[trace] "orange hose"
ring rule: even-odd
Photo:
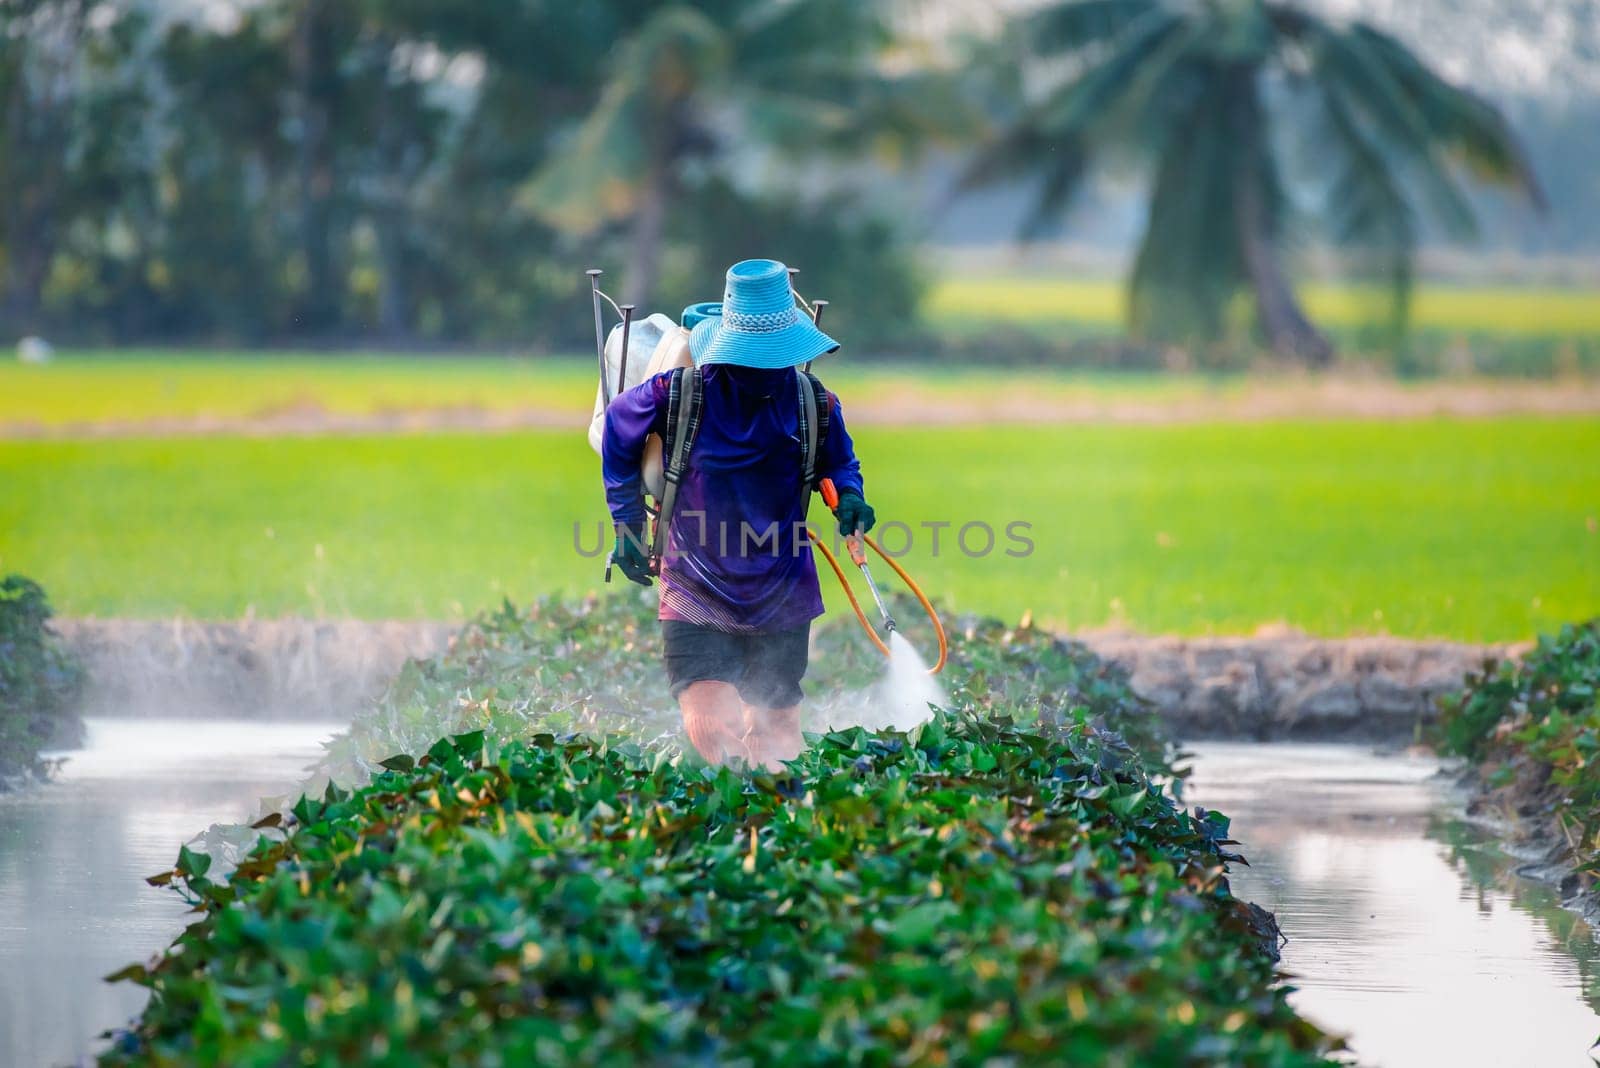
[[[937,636],[939,653],[936,663],[927,671],[930,676],[939,673],[946,665],[948,653],[947,635],[941,621],[927,596],[916,582],[898,562],[883,551],[876,541],[863,533],[861,538],[889,565],[912,592],[932,622]],[[820,550],[833,569],[861,625],[873,642],[886,657],[891,655],[890,649],[868,620],[836,556],[814,530],[808,528],[807,533],[816,548]]]
[[[820,550],[833,569],[861,625],[873,642],[886,657],[891,655],[890,649],[867,619],[835,555],[815,531],[808,528],[807,533],[816,548]]]

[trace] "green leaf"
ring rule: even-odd
[[[483,752],[485,737],[485,732],[481,729],[452,737],[452,742],[456,753],[464,759],[469,760],[475,760],[481,756]]]
[[[126,966],[121,969],[103,977],[103,982],[112,983],[128,981],[135,982],[145,982],[151,975],[143,965],[135,963]]]
[[[957,908],[948,901],[936,900],[923,902],[903,909],[890,920],[888,935],[894,945],[907,948],[925,945],[936,938],[944,924],[956,914]]]
[[[207,854],[190,850],[186,845],[180,847],[179,855],[176,867],[177,872],[185,877],[196,878],[204,875],[209,869],[213,859]]]

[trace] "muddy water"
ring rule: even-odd
[[[55,783],[0,798],[0,1065],[21,1067],[72,1062],[100,1047],[96,1035],[123,1024],[143,1007],[144,990],[131,984],[104,984],[101,977],[164,947],[190,919],[176,894],[147,886],[145,877],[172,866],[178,846],[214,822],[236,822],[256,815],[259,799],[291,790],[339,724],[140,719],[89,719],[86,747],[69,753]]]
[[[1600,1035],[1600,990],[1591,935],[1545,888],[1516,877],[1491,841],[1450,819],[1455,800],[1432,758],[1399,755],[1379,756],[1358,746],[1198,744],[1187,800],[1227,812],[1251,868],[1237,870],[1234,892],[1273,911],[1288,938],[1281,965],[1299,989],[1291,998],[1299,1010],[1326,1028],[1347,1035],[1359,1063],[1386,1066],[1592,1066],[1588,1050]]]

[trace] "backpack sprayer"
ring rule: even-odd
[[[663,337],[649,362],[648,372],[683,369],[674,382],[668,427],[673,436],[660,450],[660,462],[665,468],[662,493],[655,494],[656,506],[648,510],[654,523],[651,539],[652,572],[656,571],[672,515],[677,481],[682,475],[693,436],[691,425],[698,423],[698,376],[688,359],[687,344],[670,337]],[[947,634],[928,597],[902,566],[865,532],[850,533],[845,540],[848,554],[863,576],[884,624],[882,637],[868,620],[837,557],[815,530],[808,528],[806,534],[834,571],[864,632],[886,657],[894,655],[886,638],[895,635],[899,628],[868,566],[865,549],[871,547],[910,589],[934,626],[939,654],[928,675],[938,674],[946,664],[948,652]],[[628,388],[627,369],[635,306],[617,303],[599,287],[600,269],[586,270],[590,283],[600,380],[595,419],[602,418],[613,397]],[[814,464],[819,402],[825,403],[826,394],[810,374],[811,361],[805,362],[800,379],[800,403],[813,439],[802,443],[808,475]],[[602,302],[611,304],[620,318],[621,343],[616,388],[612,389],[609,377]],[[818,326],[827,300],[806,301],[792,285],[798,268],[789,268],[790,282],[796,302]],[[840,504],[837,488],[829,477],[815,483],[830,511]],[[604,579],[611,582],[612,564],[608,556]],[[599,438],[591,431],[591,443],[599,450]],[[650,484],[648,451],[645,483]],[[828,418],[824,407],[821,422]]]

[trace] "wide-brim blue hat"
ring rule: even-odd
[[[695,365],[726,364],[766,369],[780,369],[799,365],[839,348],[839,343],[823,332],[797,308],[786,265],[773,260],[751,259],[734,264],[727,272],[721,315],[708,317],[692,328],[690,346]]]

